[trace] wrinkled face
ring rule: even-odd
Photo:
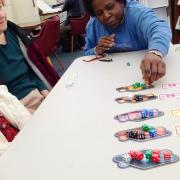
[[[1,0],[0,1],[0,34],[5,31],[7,27],[7,23],[6,14],[4,8],[4,6]]]
[[[100,22],[106,26],[113,28],[116,28],[119,24],[120,26],[121,21],[123,17],[124,11],[124,3],[122,1],[118,0],[93,0],[92,5],[94,11],[96,16]]]

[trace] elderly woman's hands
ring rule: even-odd
[[[49,91],[47,90],[42,90],[41,93],[41,95],[45,98],[49,95]]]
[[[113,47],[114,45],[115,38],[115,34],[113,34],[109,36],[105,36],[100,38],[98,43],[95,49],[96,53],[96,55],[101,55],[105,53],[105,51],[106,51]]]
[[[142,73],[144,81],[149,83],[150,84],[164,76],[166,72],[166,66],[163,60],[163,58],[153,53],[147,53],[144,57],[141,63],[141,66],[140,66]]]

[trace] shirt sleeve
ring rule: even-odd
[[[94,55],[95,53],[96,41],[95,36],[95,32],[93,31],[94,27],[93,29],[93,24],[90,19],[90,22],[87,24],[86,29],[85,45],[84,50],[84,55]]]
[[[148,49],[151,50],[155,49],[156,50],[160,51],[163,55],[164,57],[168,52],[172,35],[171,32],[170,28],[167,23],[167,22],[164,21],[159,19],[156,15],[152,9],[147,8],[144,6],[139,6],[141,7],[137,8],[136,14],[133,13],[134,18],[135,18],[134,22],[134,26],[135,28],[139,39],[143,39],[143,40],[148,42]]]

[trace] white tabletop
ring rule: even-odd
[[[113,54],[113,62],[108,63],[95,61],[88,63],[82,61],[82,58],[76,60],[67,71],[35,114],[31,120],[18,135],[8,150],[0,159],[0,180],[102,180],[118,180],[122,179],[127,180],[131,179],[136,180],[143,179],[150,180],[159,178],[165,180],[180,180],[180,162],[144,171],[130,167],[126,169],[119,169],[112,159],[114,155],[128,152],[129,150],[154,149],[171,149],[175,154],[180,155],[180,137],[175,136],[173,129],[173,125],[180,125],[180,120],[173,120],[169,111],[172,109],[180,108],[180,99],[167,101],[156,100],[135,104],[117,104],[113,99],[130,93],[120,93],[115,90],[118,87],[131,84],[138,81],[142,81],[139,66],[145,51]],[[164,126],[173,132],[172,136],[142,143],[130,141],[124,142],[120,142],[114,137],[114,133],[121,130],[140,126],[145,123],[155,126]],[[179,46],[173,46],[169,54],[165,59],[167,66],[167,75],[162,79],[155,83],[156,88],[141,92],[145,93],[153,92],[151,93],[162,94],[172,92],[180,92],[180,89],[172,90],[161,89],[162,83],[180,82],[180,51],[175,52]],[[142,108],[158,108],[165,111],[165,116],[140,123],[129,122],[125,123],[120,123],[112,118],[117,114],[124,113],[132,110],[136,110]],[[130,66],[127,66],[127,62],[130,62]]]

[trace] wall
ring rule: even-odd
[[[7,4],[6,6],[8,19],[18,24],[31,23],[35,22],[39,22],[40,20],[38,9],[38,8],[33,6],[33,1],[31,0],[5,0],[7,1],[6,4]]]

